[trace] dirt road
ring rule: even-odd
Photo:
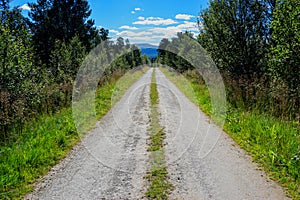
[[[147,186],[144,177],[149,166],[148,162],[147,143],[150,106],[149,97],[149,85],[151,80],[152,68],[137,82],[131,87],[120,101],[115,105],[111,111],[96,124],[96,128],[86,135],[78,146],[73,150],[69,156],[51,170],[36,187],[35,191],[31,194],[27,195],[26,199],[143,199]],[[251,162],[250,158],[240,148],[236,147],[233,141],[219,128],[209,123],[209,119],[176,88],[161,72],[157,69],[157,80],[160,103],[159,107],[161,114],[161,122],[167,133],[165,151],[170,179],[175,188],[169,199],[220,199],[224,200],[257,199],[286,199],[281,188],[267,177],[263,172],[256,170],[257,166]]]
[[[218,127],[210,123],[209,118],[205,115],[192,103],[158,70],[156,74],[160,101],[160,108],[162,116],[161,122],[167,133],[166,157],[168,164],[168,170],[170,174],[175,189],[169,199],[199,199],[204,200],[208,199],[219,200],[267,200],[272,200],[287,199],[282,190],[277,184],[267,178],[265,174],[257,169],[256,165],[252,163],[250,158],[245,152],[235,145],[231,138]]]
[[[124,96],[113,108],[110,112],[106,115],[96,124],[96,128],[86,135],[78,146],[71,152],[70,156],[54,167],[41,183],[38,184],[34,192],[26,197],[26,199],[73,199],[142,199],[146,190],[145,179],[143,178],[146,174],[148,157],[147,152],[147,131],[149,119],[148,117],[150,104],[149,98],[149,85],[151,81],[152,70],[150,70],[126,92]]]

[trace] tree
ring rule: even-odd
[[[33,22],[30,25],[33,36],[33,40],[36,51],[43,63],[48,63],[50,54],[54,50],[55,44],[57,40],[64,42],[67,44],[77,35],[83,45],[88,51],[99,43],[99,40],[107,37],[108,32],[104,30],[97,31],[94,25],[94,21],[88,18],[90,17],[91,13],[87,0],[38,0],[37,3],[30,3],[31,11],[29,15]]]
[[[282,0],[277,2],[278,3],[276,8],[274,12],[274,17],[271,25],[273,32],[272,37],[273,45],[270,54],[269,66],[271,74],[275,84],[278,85],[280,82],[287,86],[289,91],[289,98],[296,99],[296,103],[293,104],[297,105],[299,110],[300,98],[299,88],[300,82],[300,40],[300,2],[297,0]]]
[[[180,55],[183,55],[187,57],[194,56],[196,55],[192,53],[191,52],[192,44],[190,44],[191,46],[188,46],[190,45],[185,43],[188,42],[184,40],[184,37],[188,37],[193,38],[192,34],[187,32],[183,33],[179,32],[178,34],[177,32],[177,37],[172,38],[171,42],[167,39],[162,39],[159,45],[157,60],[157,62],[159,62],[175,69],[179,71],[179,72],[183,72],[189,69],[193,68],[190,63],[189,63]]]
[[[86,54],[85,49],[82,45],[77,35],[69,42],[71,43],[67,44],[58,40],[56,41],[54,50],[51,52],[50,57],[50,62],[53,67],[50,69],[52,69],[51,73],[55,79],[57,83],[72,83],[72,81],[76,78],[77,72],[81,64],[84,59]]]
[[[269,11],[268,2],[257,0],[210,0],[210,6],[200,14],[199,23],[201,26],[201,33],[198,38],[200,44],[210,52],[218,67],[234,76],[239,76],[243,75],[250,80],[254,74],[260,76],[266,72],[266,61],[265,57],[268,52],[268,40],[270,32],[270,16],[266,15]]]
[[[30,44],[30,36],[26,25],[25,20],[17,8],[10,10],[8,4],[5,4],[6,1],[1,1],[1,15],[0,32],[0,58],[1,62],[0,67],[0,123],[1,133],[5,133],[0,135],[1,142],[7,138],[10,126],[13,125],[16,127],[24,121],[26,113],[31,112],[30,109],[38,99],[35,95],[37,88],[36,75],[37,77],[37,69],[33,65],[33,52]]]
[[[108,34],[109,36],[109,30],[107,30],[103,28],[99,29],[101,30],[95,30],[97,31],[97,35],[96,36],[92,41],[91,44],[92,42],[92,48],[96,47],[99,44],[103,41],[105,41],[109,39]]]

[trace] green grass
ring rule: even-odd
[[[74,124],[72,118],[72,112],[70,108],[68,109],[64,109],[57,113],[51,116],[41,116],[37,119],[26,125],[23,132],[15,143],[6,145],[1,147],[0,166],[0,199],[14,199],[21,198],[23,195],[32,190],[34,182],[39,176],[44,174],[61,159],[65,157],[70,150],[79,140],[79,138]]]
[[[290,196],[294,199],[300,199],[300,124],[297,122],[287,122],[258,111],[247,111],[240,109],[234,109],[229,105],[227,109],[227,114],[224,129],[241,147],[248,151],[253,158],[269,175],[273,179],[280,183],[286,188],[288,196]],[[197,81],[197,77],[187,76],[191,85],[194,90],[197,101],[196,103],[206,114],[211,115],[211,107],[209,95],[207,87],[201,82]],[[187,80],[182,76],[176,75],[176,73],[168,71],[169,70],[164,68],[160,70],[189,98],[194,102],[195,102],[181,85]]]
[[[0,199],[21,199],[27,193],[32,191],[34,184],[38,178],[44,175],[56,164],[69,153],[72,147],[80,141],[74,122],[71,108],[66,108],[53,115],[42,115],[29,123],[24,127],[23,131],[19,136],[16,142],[7,144],[0,147]],[[96,102],[97,118],[99,119],[107,113],[107,112],[116,101],[112,103],[111,100],[114,90],[118,85],[117,80],[113,80],[109,83],[99,88],[96,94]],[[122,82],[122,89],[117,92],[118,100],[136,80],[141,77],[145,70],[136,70],[138,71],[128,73],[123,76],[127,80]],[[90,122],[91,128],[94,122]]]
[[[149,117],[150,123],[150,128],[149,132],[150,136],[150,141],[148,150],[151,154],[150,159],[151,165],[150,169],[147,173],[146,178],[149,181],[150,185],[145,195],[150,199],[168,199],[168,195],[171,191],[173,187],[168,181],[168,174],[165,162],[164,147],[165,132],[159,123],[159,114],[157,106],[159,102],[157,87],[155,76],[155,69],[152,75],[152,82],[150,88],[151,112]]]

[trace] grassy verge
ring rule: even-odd
[[[150,170],[147,173],[146,178],[151,183],[145,195],[150,199],[167,199],[170,192],[173,186],[167,181],[168,175],[167,169],[165,164],[164,147],[165,132],[159,123],[159,114],[157,106],[159,101],[157,88],[155,76],[155,69],[152,75],[152,81],[150,89],[151,110],[150,117],[150,128],[149,132],[150,136],[150,142],[148,150],[151,154],[150,160],[151,164]]]
[[[17,141],[0,147],[0,199],[21,199],[24,195],[32,190],[35,182],[39,177],[44,175],[56,164],[69,153],[71,149],[80,139],[77,133],[72,114],[72,108],[66,108],[53,115],[42,115],[29,123],[24,128],[22,134],[20,134]],[[117,80],[112,79],[109,83],[103,86],[98,89],[96,97],[97,116],[99,119],[112,107],[111,98],[114,91],[118,86]],[[139,70],[135,72],[125,74],[123,78],[118,80],[125,79],[127,80],[122,82],[122,89],[118,90],[117,94],[119,99],[136,80],[141,77],[145,70]]]
[[[295,122],[287,122],[260,112],[258,111],[247,111],[240,109],[231,108],[229,104],[227,111],[227,116],[224,129],[241,147],[248,151],[255,161],[268,173],[270,177],[283,185],[287,190],[288,195],[295,199],[300,199],[300,132],[299,123]],[[197,81],[197,77],[190,76],[190,74],[187,76],[190,83],[195,92],[196,99],[197,99],[196,103],[206,114],[211,115],[211,107],[209,95],[207,87],[201,82]],[[186,89],[182,87],[182,83],[187,81],[184,77],[179,75],[164,68],[160,70],[189,98],[194,102],[196,101],[190,97],[190,96]]]

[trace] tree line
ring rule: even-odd
[[[248,109],[258,109],[265,112],[288,119],[299,120],[300,102],[300,92],[299,88],[300,82],[300,14],[300,2],[297,0],[210,0],[209,7],[201,11],[198,18],[198,24],[200,32],[196,39],[208,52],[220,70],[225,83],[229,100],[234,107],[240,107]],[[183,59],[167,51],[159,50],[158,61],[168,65],[182,72],[192,69],[191,65]],[[169,40],[164,38],[160,44],[160,49],[164,49],[168,46],[177,45],[181,38],[182,34],[186,34],[194,38],[191,33],[180,33],[176,37]]]
[[[112,64],[106,71],[105,75],[110,77],[101,77],[102,85],[113,75],[114,71],[124,71],[148,62],[148,58],[141,55],[141,52],[131,45],[129,41],[122,38],[118,38],[117,42],[108,41],[109,31],[103,28],[98,29],[95,25],[94,20],[90,19],[91,11],[87,0],[39,0],[35,3],[29,4],[30,9],[29,18],[23,17],[21,8],[9,8],[10,0],[0,0],[0,59],[1,61],[0,74],[0,142],[3,143],[14,140],[18,134],[21,134],[24,123],[43,113],[51,114],[65,107],[70,105],[74,80],[81,64],[91,50],[104,41],[109,45],[109,49],[129,48],[133,51],[125,55]]]

